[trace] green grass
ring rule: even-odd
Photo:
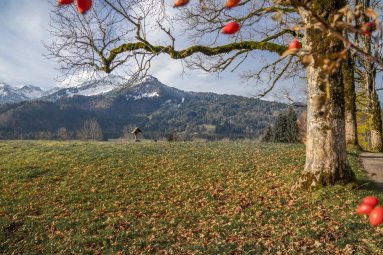
[[[304,147],[299,145],[261,144],[246,142],[188,143],[145,142],[139,143],[10,141],[0,143],[0,254],[224,254],[288,254],[380,254],[383,246],[383,227],[373,228],[369,226],[367,218],[355,215],[354,210],[363,196],[374,194],[383,197],[373,186],[365,181],[355,151],[350,154],[350,161],[360,180],[358,184],[342,186],[327,187],[313,193],[304,192],[290,193],[291,187],[304,165]]]

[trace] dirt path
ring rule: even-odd
[[[383,190],[383,153],[369,153],[365,152],[360,154],[360,156],[361,160],[369,178],[373,181]]]

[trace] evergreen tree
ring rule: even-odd
[[[297,116],[292,106],[290,106],[287,111],[287,127],[286,132],[287,142],[290,143],[294,143],[298,142],[299,138],[299,131],[297,123]]]
[[[286,111],[285,113],[284,111],[280,113],[276,120],[274,127],[274,141],[283,143],[287,142],[287,136],[286,138],[287,128],[287,118]]]
[[[262,141],[267,142],[293,143],[298,142],[298,133],[297,116],[292,106],[291,106],[286,110],[281,112],[278,116],[276,120],[274,125],[269,125],[266,129]]]
[[[270,125],[268,125],[264,133],[262,140],[264,142],[273,142],[274,137],[273,130],[272,126]]]

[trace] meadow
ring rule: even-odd
[[[355,214],[355,208],[364,196],[374,194],[383,199],[382,193],[366,180],[355,150],[350,150],[349,159],[359,179],[356,183],[323,188],[315,192],[297,191],[291,193],[291,188],[304,165],[304,145],[267,144],[251,142],[145,142],[138,143],[106,142],[3,141],[0,146],[0,254],[327,254],[382,254],[383,240],[383,227],[373,228],[369,226],[367,218]]]

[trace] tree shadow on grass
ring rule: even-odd
[[[39,167],[25,167],[21,169],[17,169],[17,175],[19,179],[23,179],[28,180],[33,179],[40,176],[46,175],[49,171],[49,170]]]
[[[365,190],[375,192],[382,192],[383,194],[383,183],[381,182],[376,182],[369,180],[364,179],[360,179],[355,182],[355,186],[354,189],[357,190]]]

